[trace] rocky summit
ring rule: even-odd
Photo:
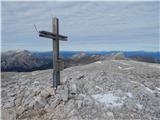
[[[107,61],[99,61],[86,65],[73,67],[65,69],[61,72],[61,85],[57,89],[56,94],[53,93],[52,84],[52,70],[48,70],[29,72],[23,72],[19,73],[15,72],[3,72],[2,75],[2,108],[1,106],[3,120],[129,120],[127,119],[133,120],[137,119],[144,120],[160,120],[160,65],[142,62],[138,62],[130,60],[109,60]]]

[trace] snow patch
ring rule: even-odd
[[[117,67],[122,70],[127,70],[135,68],[133,67],[123,68],[120,66]]]
[[[129,68],[125,68],[122,70],[127,70],[135,68],[133,67],[127,67]]]
[[[100,94],[92,95],[93,98],[97,101],[103,103],[108,107],[121,107],[123,104],[124,103],[123,98],[116,96],[115,97],[112,93],[109,93],[105,94]]]
[[[120,66],[117,67],[120,69],[122,69],[122,67]]]
[[[139,103],[138,103],[135,105],[139,108],[138,109],[142,110],[143,109],[143,105]]]
[[[36,75],[36,73],[34,72],[31,73],[32,75]]]
[[[103,90],[104,89],[98,86],[94,86],[97,88],[101,90],[102,92]]]
[[[39,84],[41,82],[37,81],[34,81],[33,84]]]
[[[35,71],[30,73],[33,75],[36,75],[40,73],[39,71]]]
[[[25,50],[17,49],[13,51],[16,53],[23,52]]]
[[[152,93],[156,92],[155,91],[147,87],[146,86],[146,90]]]
[[[156,87],[156,89],[160,91],[160,88]]]
[[[128,97],[133,98],[133,94],[129,92],[127,93],[126,93]]]
[[[23,75],[21,76],[22,78],[27,77],[27,75]]]
[[[100,61],[98,61],[94,63],[102,64],[102,62]]]

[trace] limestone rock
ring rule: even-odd
[[[10,101],[11,102],[7,102],[2,106],[5,108],[10,108],[15,106],[15,103]]]
[[[39,97],[35,97],[33,101],[30,102],[29,106],[30,108],[39,109],[45,107],[47,103],[45,98],[41,97],[37,96]]]
[[[42,95],[40,96],[46,98],[49,97],[51,95],[47,90],[43,89],[40,94]]]
[[[15,120],[13,119],[22,120],[73,120],[105,120],[128,119],[138,119],[151,120],[149,119],[158,120],[160,117],[159,110],[160,102],[160,72],[159,74],[160,69],[159,64],[155,64],[125,60],[110,60],[106,61],[100,61],[90,64],[82,66],[73,67],[65,69],[61,72],[61,77],[63,80],[62,84],[58,86],[55,95],[52,86],[52,70],[48,70],[32,72],[22,73],[3,73],[2,84],[2,112],[4,120]],[[121,54],[116,56],[116,58],[120,58]]]
[[[60,97],[65,103],[68,99],[68,86],[58,86],[57,92],[60,96]]]

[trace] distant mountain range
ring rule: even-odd
[[[86,51],[88,52],[74,51],[64,51],[60,53],[60,55],[61,59],[65,62],[64,63],[63,67],[65,68],[78,65],[82,65],[90,63],[101,60],[118,59],[130,59],[140,61],[155,63],[160,63],[160,52],[145,52],[141,51],[131,52],[126,52],[112,51],[108,52],[104,51],[98,52],[94,52]],[[26,71],[24,72],[38,70],[48,69],[52,68],[53,64],[52,61],[52,57],[53,53],[51,52],[32,52],[25,50],[15,50],[11,51],[3,52],[1,55],[1,71],[16,71],[21,72]]]
[[[46,58],[47,57],[41,58],[36,56],[30,52],[26,50],[22,51],[9,51],[2,53],[1,58],[1,71],[20,71],[18,72],[27,71],[31,71],[39,69],[40,70],[44,69],[48,69],[52,63],[50,59]]]

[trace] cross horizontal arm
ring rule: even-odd
[[[48,35],[41,33],[39,33],[39,36],[42,37],[49,38],[55,40],[56,40],[56,36]],[[63,41],[67,41],[67,38],[63,38],[59,37],[59,40]]]
[[[53,33],[46,31],[39,31],[39,34],[50,35],[56,37],[56,35],[57,34]],[[62,35],[58,35],[58,37],[63,39],[67,39],[67,36]]]

